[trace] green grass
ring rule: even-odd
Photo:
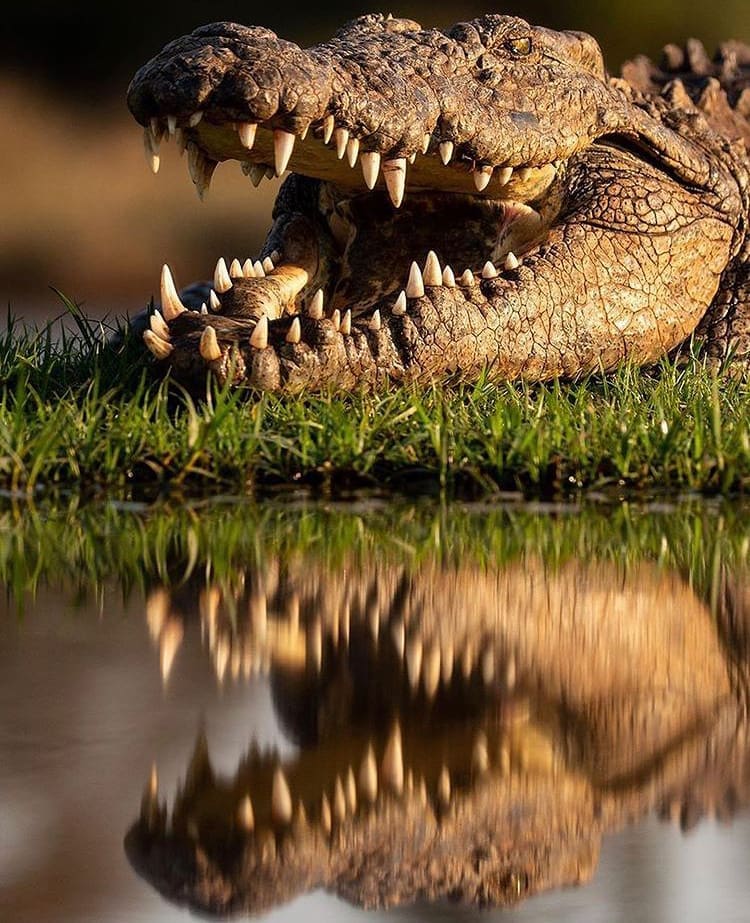
[[[680,369],[666,361],[650,372],[626,366],[610,376],[595,375],[576,383],[494,384],[484,380],[472,385],[396,388],[380,393],[328,394],[290,398],[226,391],[208,385],[205,399],[196,401],[170,383],[151,379],[143,346],[128,336],[117,350],[107,347],[107,328],[84,319],[76,307],[65,302],[78,330],[66,333],[54,326],[31,331],[10,318],[0,341],[0,488],[25,494],[71,490],[125,497],[166,490],[244,493],[286,484],[309,484],[337,494],[353,486],[370,485],[482,495],[511,490],[533,495],[564,495],[581,489],[725,492],[744,490],[750,483],[750,384],[727,376],[717,377],[696,361]]]

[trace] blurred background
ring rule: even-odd
[[[255,255],[267,228],[276,183],[265,183],[256,192],[234,163],[218,168],[207,202],[200,204],[173,144],[166,146],[159,176],[152,176],[144,161],[141,132],[124,105],[126,90],[133,72],[169,40],[203,23],[225,19],[268,26],[287,38],[306,45],[327,38],[342,21],[377,8],[377,3],[329,2],[324,8],[314,3],[297,12],[285,4],[241,2],[132,2],[102,8],[29,0],[5,6],[0,41],[0,108],[5,139],[0,151],[3,219],[0,223],[0,304],[26,320],[40,320],[60,314],[61,306],[51,286],[64,292],[94,317],[140,309],[157,288],[160,265],[169,260],[181,285],[210,275],[218,255]],[[711,51],[719,41],[731,37],[750,42],[750,3],[746,0],[724,0],[714,5],[687,0],[522,0],[495,6],[482,2],[427,3],[403,1],[390,11],[441,27],[488,12],[509,12],[553,27],[583,29],[598,37],[613,73],[626,58],[641,52],[656,56],[663,44],[701,37]]]

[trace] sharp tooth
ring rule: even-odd
[[[451,788],[450,776],[447,767],[443,766],[438,781],[437,792],[439,800],[443,806],[447,806],[450,802]]]
[[[334,130],[334,139],[336,147],[336,153],[339,160],[343,159],[344,155],[345,155],[349,139],[349,132],[347,129],[339,127]]]
[[[504,263],[504,270],[511,271],[517,269],[520,265],[520,261],[511,250],[506,257]]]
[[[286,170],[294,148],[295,140],[295,135],[277,128],[274,132],[274,147],[275,171],[277,176],[281,176]]]
[[[444,165],[448,164],[452,158],[454,150],[454,142],[447,140],[440,143],[439,148],[440,157]]]
[[[203,200],[210,186],[210,182],[217,165],[216,161],[207,158],[196,144],[189,142],[186,147],[188,158],[188,169],[192,182],[195,184],[199,197]]]
[[[475,279],[473,274],[470,269],[466,269],[462,275],[460,279],[460,284],[464,286],[470,287],[475,284]]]
[[[381,156],[378,152],[366,152],[361,155],[361,165],[366,186],[371,190],[375,187],[380,170]]]
[[[203,117],[203,111],[195,111],[188,119],[188,123],[189,127],[194,128],[199,124]]]
[[[361,764],[359,774],[359,789],[364,799],[373,804],[377,798],[378,780],[376,761],[373,748],[370,744]]]
[[[264,313],[258,321],[250,338],[250,345],[260,350],[265,349],[268,345],[268,332],[269,326],[267,317]]]
[[[421,641],[417,636],[408,641],[406,648],[406,652],[407,672],[410,686],[414,692],[419,682],[421,671],[423,655],[423,646]]]
[[[167,128],[170,136],[174,136],[176,132],[177,126],[177,120],[176,116],[172,115],[167,115]]]
[[[301,326],[299,318],[295,317],[292,321],[286,336],[286,342],[293,344],[298,344],[301,339]]]
[[[151,171],[154,175],[158,174],[160,166],[160,159],[159,155],[146,151],[146,159],[148,164]]]
[[[251,832],[254,830],[255,822],[254,812],[252,802],[250,796],[246,795],[240,803],[238,810],[238,821],[240,826],[246,831]]]
[[[481,274],[483,279],[489,279],[494,278],[498,276],[498,272],[496,268],[492,262],[488,260],[484,265]]]
[[[351,334],[351,310],[347,310],[342,320],[339,328],[339,332],[343,335],[347,336]]]
[[[262,264],[263,269],[266,274],[270,274],[275,269],[274,263],[270,256],[268,256],[263,259]]]
[[[338,331],[341,323],[340,310],[336,309],[331,316],[331,321],[336,331]]]
[[[485,190],[489,184],[492,177],[493,168],[490,166],[483,166],[473,171],[473,177],[476,188],[480,192]]]
[[[397,209],[402,203],[405,191],[406,175],[406,161],[404,157],[385,161],[383,165],[383,174],[387,190],[393,204]]]
[[[335,780],[333,802],[333,815],[337,823],[341,824],[346,818],[346,800],[340,776],[337,775]]]
[[[167,341],[170,339],[170,335],[169,328],[161,314],[158,310],[155,310],[149,319],[149,324],[152,331],[158,336]]]
[[[289,824],[292,818],[292,812],[293,808],[291,795],[287,781],[281,768],[279,766],[275,772],[272,785],[271,808],[272,819],[279,825],[285,825]]]
[[[530,176],[532,172],[532,167],[523,167],[517,169],[517,176],[520,181],[526,181]]]
[[[174,348],[172,344],[165,341],[158,337],[154,332],[149,329],[144,332],[143,337],[145,344],[155,357],[159,359],[165,359],[170,355]]]
[[[411,299],[423,297],[425,293],[423,276],[416,262],[412,262],[407,286],[405,291],[406,297]]]
[[[220,294],[223,294],[232,288],[233,284],[225,262],[224,258],[220,257],[216,265],[214,275],[214,290]]]
[[[423,680],[425,692],[428,699],[432,700],[436,694],[440,678],[441,658],[439,646],[435,645],[428,649],[424,659]]]
[[[163,133],[162,127],[158,118],[159,117],[151,117],[149,121],[149,125],[152,133],[157,140],[160,139]]]
[[[347,809],[352,814],[356,812],[357,804],[357,796],[356,785],[353,771],[351,765],[347,771],[345,783],[345,790]]]
[[[477,738],[474,745],[472,757],[472,765],[475,772],[479,774],[484,774],[489,769],[489,762],[487,740],[484,734],[480,733]]]
[[[384,782],[398,794],[403,793],[404,781],[404,771],[400,725],[396,723],[386,746],[381,766],[381,774]]]
[[[238,133],[239,139],[244,148],[250,150],[254,146],[257,129],[257,124],[248,122],[238,123]]]
[[[171,272],[167,264],[164,264],[161,274],[160,291],[162,310],[165,319],[169,322],[187,310],[181,301],[177,292]]]
[[[346,154],[349,165],[352,169],[355,166],[359,155],[359,148],[360,144],[359,139],[351,137],[347,144]]]
[[[412,165],[416,162],[417,154],[417,152],[414,152],[408,156],[408,162]]]
[[[309,304],[307,313],[310,318],[318,320],[323,318],[324,314],[323,308],[324,300],[324,295],[322,289],[318,289]]]
[[[255,278],[255,272],[253,266],[253,261],[249,258],[245,260],[242,266],[243,276],[246,278]]]
[[[200,312],[203,315],[207,315],[209,312],[208,308],[205,302],[204,301],[201,305]]]
[[[452,269],[448,264],[444,269],[442,278],[444,286],[452,288],[456,286],[456,282],[454,273]]]
[[[439,261],[435,252],[431,250],[428,254],[426,260],[423,275],[423,281],[425,285],[436,286],[442,286],[442,273]]]
[[[221,311],[221,303],[215,291],[211,290],[209,298],[210,309],[215,313]]]
[[[221,358],[221,350],[218,343],[215,329],[209,325],[203,331],[201,335],[199,348],[201,357],[207,361],[213,361]]]
[[[237,258],[233,259],[229,268],[229,274],[232,279],[244,278],[244,276],[241,264]]]
[[[324,144],[328,144],[330,141],[335,129],[335,121],[333,115],[327,115],[323,122],[323,140]]]
[[[407,299],[406,292],[402,290],[396,300],[392,309],[392,314],[396,316],[400,316],[405,314],[407,309]]]
[[[373,313],[370,319],[369,324],[370,328],[374,331],[379,331],[382,325],[381,316],[379,309],[376,309]]]
[[[262,264],[258,259],[253,263],[253,267],[256,277],[260,278],[264,278],[266,274]]]
[[[426,154],[430,146],[431,140],[431,133],[425,133],[423,137],[422,148],[422,153]]]
[[[332,827],[331,811],[329,801],[326,794],[324,793],[321,800],[321,813],[320,820],[321,826],[326,835],[330,834]]]
[[[499,170],[497,174],[497,178],[498,182],[501,186],[507,185],[511,179],[513,175],[513,167],[506,167]]]

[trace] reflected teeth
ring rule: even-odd
[[[260,350],[265,349],[268,345],[268,338],[269,326],[267,317],[264,313],[260,318],[255,327],[249,341],[251,346]]]
[[[223,294],[232,288],[233,284],[224,259],[222,256],[217,262],[214,274],[214,290],[220,294]]]
[[[450,776],[447,767],[443,766],[438,781],[437,792],[439,801],[443,806],[447,806],[450,802],[451,788]]]
[[[321,799],[321,810],[320,821],[321,827],[326,834],[330,834],[332,827],[332,821],[330,805],[327,795],[324,793]]]
[[[454,151],[454,143],[449,140],[440,143],[439,148],[440,159],[444,165],[448,164],[452,158]]]
[[[387,190],[393,204],[397,209],[402,203],[405,191],[406,177],[406,161],[404,157],[385,161],[383,165],[383,174]]]
[[[435,252],[431,250],[428,254],[426,259],[423,276],[423,281],[425,285],[434,286],[442,286],[442,272],[439,261]]]
[[[350,167],[353,168],[356,164],[359,154],[359,149],[360,143],[358,138],[350,138],[347,144],[346,153],[347,159]]]
[[[378,783],[377,767],[374,753],[372,745],[370,744],[366,753],[363,758],[359,773],[359,788],[363,798],[370,803],[374,803],[377,797]]]
[[[485,190],[489,184],[492,177],[493,169],[491,166],[483,166],[473,170],[473,178],[477,190],[481,192]]]
[[[171,272],[167,264],[164,264],[161,274],[160,293],[163,314],[166,321],[171,321],[187,310],[181,301],[177,292]]]
[[[405,315],[407,310],[407,296],[406,291],[402,290],[396,300],[392,309],[392,314],[396,316]]]
[[[404,770],[400,726],[396,723],[386,746],[381,767],[381,772],[384,782],[398,794],[402,794],[404,785]]]
[[[201,357],[208,362],[218,360],[221,356],[221,350],[218,341],[215,329],[209,325],[204,330],[201,335],[199,347]]]
[[[286,335],[286,342],[292,344],[298,344],[301,340],[301,324],[299,318],[295,317],[292,322]]]
[[[405,293],[407,298],[413,299],[423,297],[425,293],[423,277],[419,267],[416,262],[412,262],[409,276]]]
[[[340,127],[335,129],[333,135],[336,148],[336,154],[339,160],[343,159],[346,152],[349,139],[349,130]]]
[[[274,147],[275,171],[277,176],[281,176],[286,170],[288,165],[294,148],[295,140],[295,135],[291,133],[278,129],[274,130]]]
[[[323,126],[323,140],[324,144],[328,144],[330,141],[335,129],[335,121],[333,115],[329,115],[324,119]]]
[[[345,790],[347,809],[352,814],[356,812],[357,804],[357,793],[355,780],[353,770],[351,766],[349,766],[345,781]]]
[[[149,329],[144,332],[143,337],[145,344],[152,354],[158,359],[165,359],[170,355],[174,348],[171,343],[167,342],[162,339]]]
[[[489,767],[489,761],[487,740],[484,734],[480,734],[477,738],[474,745],[472,757],[472,765],[475,772],[480,775],[486,773]]]
[[[238,133],[239,139],[244,148],[249,150],[253,148],[255,141],[257,130],[257,124],[245,122],[238,125]]]
[[[188,118],[188,123],[189,127],[194,128],[200,123],[203,117],[203,111],[197,111]]]
[[[319,289],[312,298],[308,308],[308,316],[313,319],[318,320],[322,319],[324,315],[324,295],[322,289]]]
[[[375,187],[380,170],[381,156],[378,152],[366,152],[361,155],[361,164],[364,180],[367,187],[371,190]]]
[[[172,115],[168,115],[166,120],[167,122],[167,128],[170,136],[173,137],[175,136],[177,128],[177,120],[176,116]]]
[[[279,766],[274,773],[272,786],[271,807],[271,811],[274,822],[281,826],[287,826],[291,821],[293,808],[291,795],[287,781],[281,768]]]
[[[421,639],[417,637],[409,640],[406,647],[406,655],[407,671],[410,687],[414,690],[419,682],[421,670],[423,654],[423,647]]]
[[[253,805],[250,796],[246,795],[240,803],[238,810],[238,822],[241,827],[248,832],[253,832],[255,825],[255,821]]]
[[[203,200],[210,187],[210,182],[217,165],[215,161],[211,160],[203,154],[196,144],[189,142],[186,147],[187,153],[188,170],[192,181],[196,187],[200,199]]]

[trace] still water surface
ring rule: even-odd
[[[214,911],[245,907],[275,919],[475,919],[474,902],[521,901],[501,918],[510,921],[736,921],[750,919],[750,774],[746,706],[750,658],[749,509],[688,501],[675,506],[522,507],[215,505],[161,512],[116,509],[56,510],[40,515],[9,507],[0,520],[0,575],[6,585],[0,622],[0,920],[18,923],[186,920],[184,903]],[[397,905],[389,911],[358,908],[385,902]],[[151,791],[153,764],[158,768],[158,794]]]

